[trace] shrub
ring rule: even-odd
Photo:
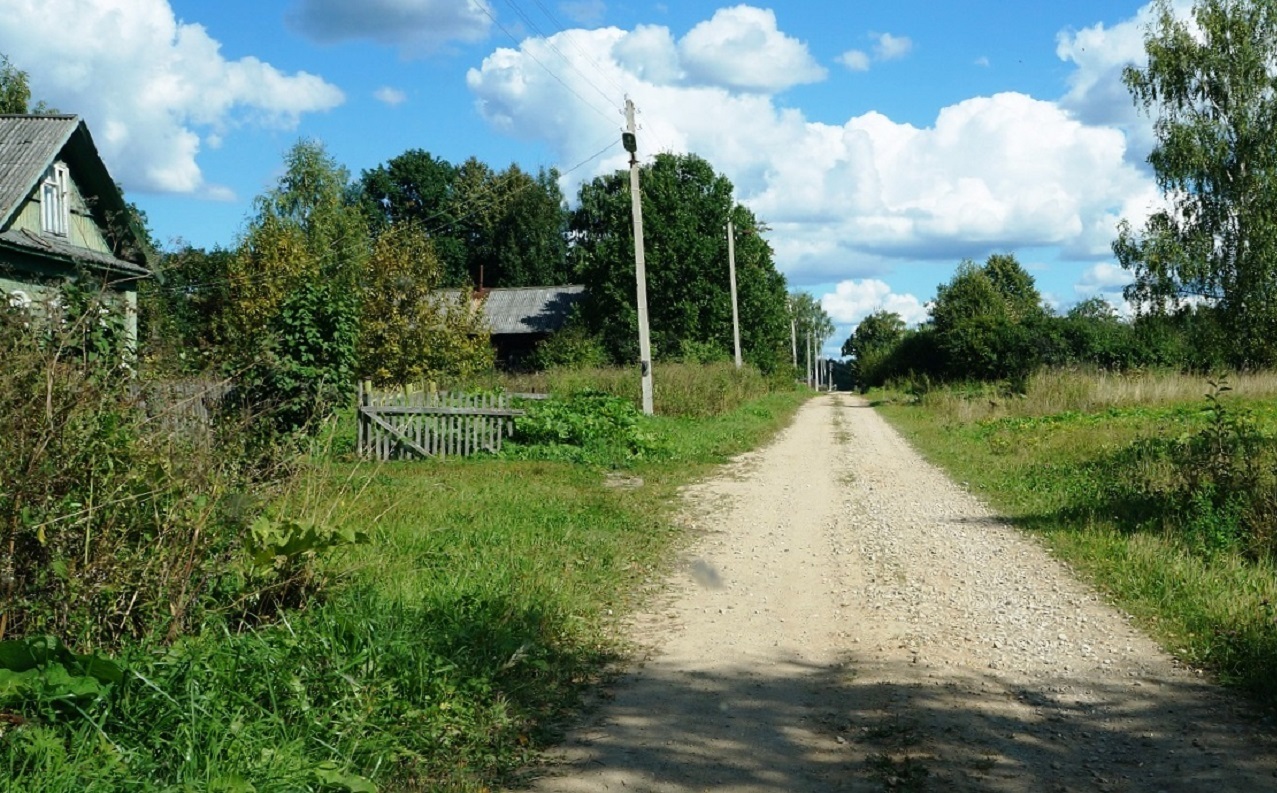
[[[253,436],[241,423],[227,419],[205,433],[167,413],[168,407],[142,401],[147,389],[131,374],[118,325],[121,312],[106,310],[103,296],[84,294],[76,286],[63,291],[63,314],[42,323],[26,312],[9,309],[0,318],[0,458],[0,639],[49,634],[74,647],[117,647],[126,640],[147,637],[170,640],[201,625],[206,612],[234,607],[251,614],[254,592],[277,587],[298,571],[293,567],[269,579],[246,576],[245,530],[292,473],[292,466],[266,462]]]

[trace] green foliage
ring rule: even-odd
[[[441,264],[441,284],[450,287],[478,286],[481,272],[484,288],[566,284],[572,280],[567,261],[566,212],[556,170],[542,171],[534,176],[513,165],[498,173],[473,157],[458,167],[419,149],[408,151],[361,175],[358,192],[360,204],[371,219],[374,234],[393,224],[409,224],[429,236]]]
[[[0,54],[0,114],[28,114],[31,95],[29,84],[29,75],[24,71],[15,67],[7,56]]]
[[[467,378],[492,366],[492,352],[483,314],[471,303],[472,294],[466,289],[450,299],[437,291],[444,275],[430,239],[410,222],[401,222],[384,228],[374,243],[363,288],[362,323],[358,347],[358,370],[360,379],[372,380],[377,386],[394,386],[431,380],[438,381]]]
[[[78,713],[108,698],[112,689],[123,682],[123,669],[118,663],[97,654],[78,654],[71,651],[55,636],[37,636],[19,640],[0,641],[0,708],[19,711],[55,721],[68,710]]]
[[[163,401],[132,375],[114,327],[119,311],[102,313],[101,298],[90,299],[82,285],[67,288],[56,314],[51,306],[29,312],[9,308],[0,313],[0,358],[6,362],[0,381],[0,544],[6,553],[0,565],[0,638],[53,635],[75,647],[117,647],[142,638],[170,639],[199,628],[210,613],[253,591],[232,581],[232,563],[243,551],[243,530],[255,513],[256,505],[288,468],[264,468],[247,452],[257,444],[253,436],[231,421],[211,428]],[[263,578],[256,583],[265,589],[277,586],[277,579]]]
[[[824,344],[834,333],[834,324],[817,299],[808,292],[798,292],[789,295],[788,299],[789,315],[794,324],[794,331],[796,335],[799,366],[800,372],[808,372],[812,365],[811,356],[821,357]]]
[[[1153,215],[1139,233],[1124,222],[1113,248],[1121,264],[1132,271],[1137,279],[1126,296],[1143,311],[1155,314],[1177,310],[1188,297],[1203,297],[1216,306],[1224,333],[1218,349],[1234,367],[1264,367],[1277,362],[1277,347],[1270,329],[1277,320],[1277,219],[1277,149],[1271,145],[1272,120],[1277,114],[1277,98],[1271,90],[1277,71],[1272,55],[1277,48],[1277,5],[1253,0],[1195,0],[1191,20],[1179,18],[1170,0],[1158,0],[1144,40],[1149,62],[1146,68],[1127,67],[1123,77],[1137,104],[1153,116],[1157,142],[1149,160],[1170,207]]]
[[[158,257],[155,269],[157,278],[144,281],[139,285],[139,355],[148,371],[164,369],[179,375],[200,374],[222,363],[227,339],[228,306],[230,299],[228,280],[237,251],[218,247],[208,251],[188,245]]]
[[[856,385],[863,389],[883,385],[891,373],[890,366],[892,354],[905,337],[906,327],[904,320],[897,313],[880,310],[871,314],[861,321],[842,347],[842,354],[854,358],[852,376]]]
[[[537,345],[530,363],[536,369],[549,369],[557,367],[578,368],[593,368],[605,366],[608,362],[608,357],[604,346],[598,338],[590,334],[578,322],[570,322],[567,326],[551,335]]]
[[[256,199],[257,213],[231,266],[226,317],[231,371],[242,372],[237,399],[274,431],[289,432],[312,426],[354,393],[361,287],[369,252],[365,218],[346,199],[348,175],[317,142],[302,140],[286,154],[286,171],[275,188]]]
[[[771,248],[761,236],[764,229],[748,210],[733,203],[731,182],[715,172],[708,162],[694,155],[659,154],[641,173],[649,319],[653,357],[659,361],[680,357],[685,344],[710,345],[731,357],[733,346],[726,224],[730,217],[736,227],[738,296],[743,357],[766,371],[772,371],[787,359],[788,334],[783,277],[776,271]],[[638,361],[637,318],[633,237],[628,173],[619,172],[594,179],[581,187],[578,208],[572,213],[573,256],[576,269],[588,291],[580,316],[587,330],[602,340],[613,363]]]
[[[622,458],[647,455],[656,449],[655,439],[644,427],[641,414],[633,401],[587,389],[563,398],[529,401],[524,407],[526,414],[516,419],[514,432],[506,456],[525,459],[604,460],[618,456]]]

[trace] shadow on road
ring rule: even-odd
[[[850,659],[838,668],[815,668],[794,663],[762,676],[747,663],[718,673],[672,672],[653,667],[622,683],[564,749],[564,764],[534,770],[525,782],[539,790],[726,791],[948,790],[961,791],[1277,791],[1270,726],[1232,711],[1231,701],[1193,680],[1165,681],[1117,679],[1103,685],[1068,678],[1010,682],[1015,676],[920,668],[917,664],[881,664]]]

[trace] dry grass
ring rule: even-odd
[[[924,405],[947,421],[962,423],[1007,417],[1025,417],[1051,415],[1072,411],[1093,412],[1115,407],[1163,405],[1199,401],[1209,390],[1208,377],[1170,372],[1146,372],[1122,374],[1100,371],[1075,369],[1044,371],[1031,377],[1023,394],[1008,395],[993,386],[974,387],[966,390],[944,389],[927,393],[922,399]],[[1277,372],[1260,372],[1228,376],[1227,382],[1237,396],[1253,399],[1262,399],[1277,396]]]

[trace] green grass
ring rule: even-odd
[[[1186,486],[1198,473],[1175,465],[1209,427],[1211,416],[1201,395],[1209,389],[1204,381],[1189,389],[1180,377],[1160,386],[1150,377],[1128,392],[1145,394],[1145,401],[1110,397],[1122,391],[1112,378],[1095,379],[1089,391],[1079,379],[1069,377],[1075,395],[1069,405],[1090,404],[1091,409],[1056,410],[1063,402],[1032,393],[990,406],[986,394],[973,398],[941,392],[913,402],[896,394],[878,394],[881,412],[922,452],[1020,526],[1043,537],[1058,556],[1088,576],[1187,665],[1207,669],[1269,707],[1277,705],[1277,573],[1267,545],[1246,544],[1234,536],[1235,526],[1203,499],[1186,501]],[[1237,392],[1225,397],[1230,416],[1244,416],[1260,432],[1259,467],[1269,467],[1276,450],[1271,439],[1277,427],[1277,405],[1267,398],[1271,376],[1234,381]],[[1271,488],[1267,494],[1246,494],[1262,501],[1271,497]]]
[[[678,489],[730,456],[753,448],[786,424],[806,394],[781,390],[706,418],[645,417],[641,427],[659,440],[659,454],[611,456],[606,465],[493,458],[409,463],[320,462],[285,511],[323,517],[370,532],[370,542],[332,555],[323,566],[330,583],[304,611],[285,613],[280,622],[237,633],[212,621],[203,633],[169,646],[138,647],[126,656],[127,680],[111,699],[75,713],[53,711],[16,726],[0,722],[0,790],[7,791],[353,791],[477,791],[508,782],[563,728],[585,690],[603,677],[628,650],[615,625],[663,575],[683,537],[674,525]],[[617,467],[633,486],[612,487]]]

